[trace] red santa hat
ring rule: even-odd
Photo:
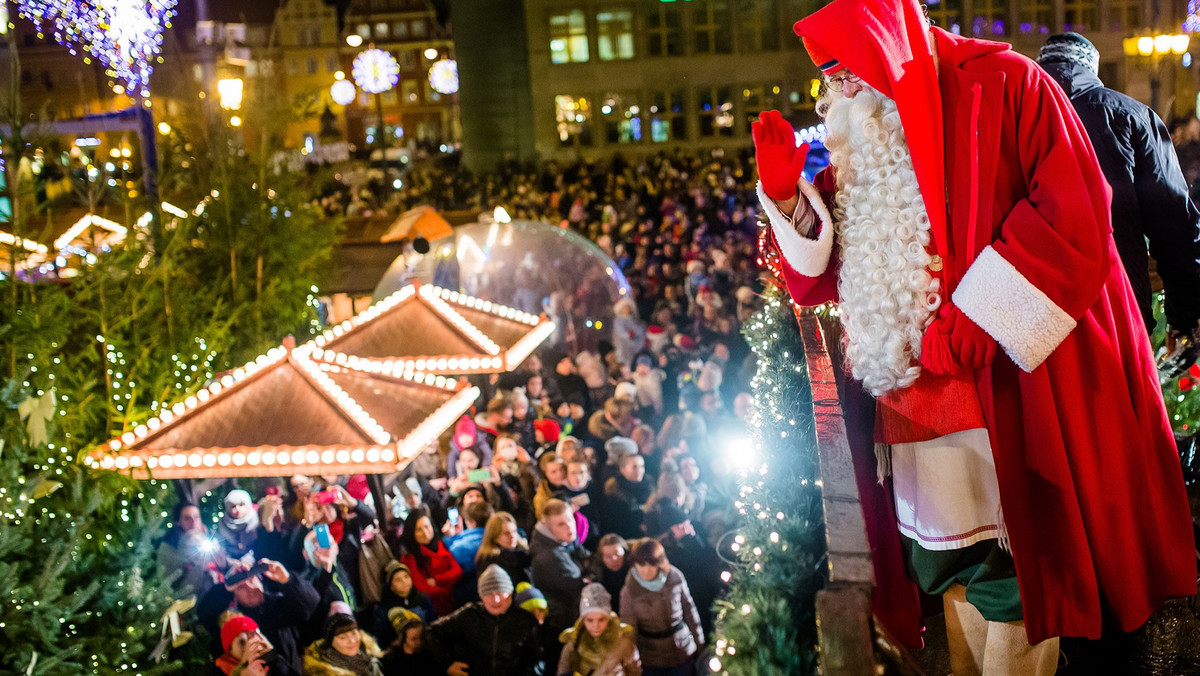
[[[922,196],[925,203],[937,252],[943,259],[947,259],[943,114],[936,65],[929,42],[929,27],[917,0],[836,0],[793,25],[815,63],[826,73],[828,68],[845,68],[875,89],[896,102]],[[998,44],[997,50],[1009,48]]]

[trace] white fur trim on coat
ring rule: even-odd
[[[1032,372],[1050,355],[1075,327],[1075,320],[989,245],[978,256],[954,291],[952,299],[959,309],[994,338],[1016,364],[1025,371]]]
[[[758,197],[771,225],[782,257],[793,270],[802,275],[812,277],[820,276],[827,268],[832,251],[833,237],[833,223],[818,190],[802,177],[799,184],[800,195],[807,200],[816,214],[820,223],[818,236],[815,240],[802,235],[796,231],[789,218],[783,215],[773,200],[765,194],[760,181],[757,186]]]

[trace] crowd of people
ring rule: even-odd
[[[632,292],[609,300],[613,329],[590,343],[562,330],[514,371],[478,379],[483,394],[472,415],[462,416],[442,444],[432,443],[401,472],[370,490],[365,476],[299,476],[228,490],[216,529],[209,529],[195,504],[181,503],[159,549],[159,564],[181,590],[197,593],[199,622],[211,637],[215,668],[225,674],[258,674],[679,675],[702,670],[727,572],[738,485],[731,464],[748,431],[750,351],[739,330],[756,305],[755,207],[752,169],[746,158],[657,156],[635,165],[618,160],[606,167],[582,164],[523,172],[511,166],[494,176],[457,182],[451,169],[420,168],[406,182],[445,206],[460,205],[466,194],[480,195],[478,205],[504,203],[518,217],[550,218],[555,214],[603,248],[627,277]],[[567,324],[574,301],[594,303],[594,298],[560,298]]]

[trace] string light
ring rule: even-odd
[[[162,32],[169,27],[175,14],[176,0],[17,0],[18,14],[34,23],[40,39],[47,32],[74,55],[81,49],[89,56],[84,58],[85,64],[94,58],[104,66],[107,75],[118,82],[113,86],[136,96],[149,97],[149,80],[162,45]]]

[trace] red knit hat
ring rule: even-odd
[[[841,63],[814,41],[806,37],[802,37],[802,42],[814,64],[826,75],[830,75],[842,69]]]
[[[222,626],[220,632],[221,645],[227,654],[235,638],[242,633],[249,632],[258,631],[259,627],[256,621],[249,617],[244,615],[235,615],[226,621]]]
[[[557,421],[548,418],[537,420],[533,423],[534,428],[543,435],[546,442],[557,442],[561,433],[561,429]]]
[[[460,449],[467,448],[474,446],[476,441],[477,429],[475,424],[469,416],[465,415],[460,418],[455,427],[454,439]]]

